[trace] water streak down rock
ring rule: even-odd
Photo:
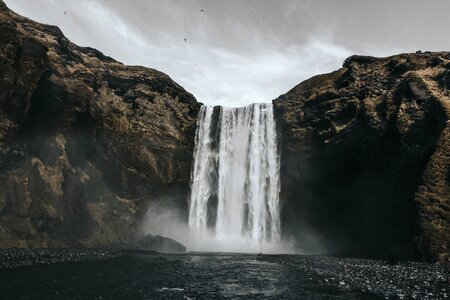
[[[211,231],[219,239],[224,240],[235,237],[242,237],[253,243],[267,241],[280,242],[279,193],[279,155],[277,149],[277,139],[272,104],[254,104],[243,108],[232,108],[203,106],[200,110],[194,155],[194,166],[192,174],[192,187],[190,203],[189,222],[191,229],[198,231]]]

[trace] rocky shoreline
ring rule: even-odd
[[[447,299],[450,297],[449,290],[450,284],[448,272],[445,263],[434,263],[402,262],[394,264],[381,260],[319,256],[293,256],[285,257],[276,256],[264,256],[258,257],[258,260],[279,263],[283,264],[286,268],[294,270],[299,274],[308,274],[310,279],[320,283],[321,285],[336,288],[343,290],[358,290],[388,299]]]
[[[143,254],[147,255],[165,253],[182,253],[186,252],[186,247],[172,239],[160,236],[148,235],[136,242],[125,245],[120,245],[116,247],[104,248],[0,248],[0,269],[49,264],[70,262],[93,261],[115,258],[130,254]]]
[[[53,264],[56,263],[78,262],[85,261],[93,261],[109,259],[119,257],[123,255],[125,251],[117,249],[101,249],[79,248],[5,248],[0,250],[0,270],[4,269],[29,266]]]

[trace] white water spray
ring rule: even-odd
[[[280,244],[280,229],[279,194],[280,185],[279,170],[279,159],[273,108],[271,104],[255,104],[242,108],[233,108],[202,106],[197,122],[196,143],[194,151],[194,164],[191,181],[191,194],[189,216],[189,228],[196,234],[228,244],[227,250],[233,250],[232,244],[238,245],[240,252],[244,246],[247,251],[264,251],[271,246]]]

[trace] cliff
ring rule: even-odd
[[[136,238],[140,221],[152,201],[171,199],[186,210],[196,119],[200,105],[193,96],[160,71],[137,66],[126,66],[94,49],[80,47],[70,42],[57,27],[37,23],[11,12],[0,0],[0,247],[105,246],[128,243]],[[382,58],[354,56],[345,61],[343,68],[329,74],[320,75],[303,82],[273,101],[280,135],[282,223],[285,237],[293,237],[302,251],[314,253],[398,259],[439,260],[449,256],[450,226],[450,53],[419,53]]]
[[[192,95],[159,71],[137,66],[126,66],[94,49],[80,47],[70,42],[57,27],[37,23],[13,13],[0,0],[0,247],[22,246],[97,246],[128,242],[134,238],[139,220],[151,200],[162,196],[180,200],[180,205],[185,205],[189,182],[196,116],[200,106]]]
[[[417,52],[384,58],[353,56],[347,59],[341,69],[331,73],[317,76],[303,82],[274,101],[282,138],[281,145],[281,196],[283,208],[284,231],[297,238],[299,247],[308,251],[322,251],[326,253],[370,257],[436,260],[449,256],[450,230],[450,77],[450,53]]]

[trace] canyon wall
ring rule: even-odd
[[[150,200],[162,197],[178,198],[184,204],[188,193],[196,117],[200,106],[192,95],[159,71],[137,66],[126,66],[104,55],[95,49],[79,47],[68,40],[57,27],[37,23],[13,13],[0,0],[0,246],[98,246],[127,242],[133,239],[140,220]]]
[[[126,243],[135,238],[141,220],[150,202],[168,198],[183,206],[187,216],[190,173],[194,146],[196,119],[200,106],[192,95],[159,71],[137,66],[126,66],[94,49],[79,47],[69,41],[57,27],[37,23],[11,12],[0,0],[0,247],[99,246]],[[293,238],[300,250],[311,253],[402,259],[439,260],[449,256],[450,228],[450,97],[450,54],[425,52],[382,58],[354,56],[345,61],[343,68],[305,81],[273,101],[280,136],[282,229],[285,238]]]
[[[281,136],[281,200],[283,204],[284,233],[296,237],[298,247],[305,251],[358,256],[388,258],[403,258],[442,259],[449,254],[450,230],[450,152],[450,53],[419,53],[405,54],[384,58],[353,56],[346,60],[342,68],[332,73],[316,76],[299,84],[287,93],[274,100]]]

